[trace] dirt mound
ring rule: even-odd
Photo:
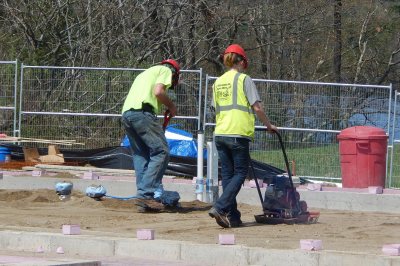
[[[14,204],[22,204],[26,206],[32,206],[36,203],[51,203],[62,204],[65,206],[78,207],[85,208],[83,207],[92,208],[104,208],[116,210],[132,210],[136,212],[138,205],[137,199],[130,199],[124,200],[112,198],[103,198],[100,200],[93,199],[78,191],[73,191],[70,197],[66,200],[61,200],[61,199],[54,190],[46,189],[41,189],[37,190],[31,190],[27,191],[23,190],[0,190],[0,201],[9,202],[13,202]],[[158,206],[150,206],[150,211],[161,212],[180,212],[201,211],[208,210],[212,205],[196,200],[189,202],[180,202],[178,207],[168,207],[164,206],[160,203],[155,204]]]
[[[38,190],[0,190],[0,201],[12,202],[21,201],[22,201],[27,204],[29,203],[36,202],[56,202],[60,201],[59,197],[54,190],[45,189],[42,189]]]

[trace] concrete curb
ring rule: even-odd
[[[325,250],[321,251],[287,250],[282,250],[255,248],[238,245],[199,244],[181,241],[157,240],[138,240],[134,238],[124,238],[83,235],[65,235],[52,233],[0,231],[0,246],[1,250],[34,251],[40,244],[45,252],[54,252],[58,246],[62,246],[67,256],[106,257],[126,257],[147,258],[156,256],[168,260],[177,260],[189,263],[200,262],[205,265],[259,265],[278,266],[282,265],[293,266],[327,266],[356,265],[371,266],[375,265],[388,266],[400,266],[400,256],[383,256],[367,254],[341,252]]]
[[[51,259],[47,259],[39,260],[35,258],[25,257],[2,256],[1,256],[0,257],[0,265],[5,266],[33,266],[31,265],[40,266],[101,266],[101,262],[99,261],[74,260],[65,260]]]

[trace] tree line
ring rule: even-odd
[[[24,64],[60,66],[147,67],[167,57],[178,59],[184,69],[195,69],[202,68],[208,73],[219,76],[223,71],[223,66],[218,58],[228,44],[239,43],[244,47],[250,60],[249,74],[255,78],[374,84],[394,84],[396,89],[400,83],[400,3],[395,0],[132,0],[35,0],[2,0],[0,4],[0,60],[18,60]]]

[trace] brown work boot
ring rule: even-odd
[[[213,207],[212,207],[209,212],[209,216],[215,219],[218,225],[219,225],[224,228],[229,228],[230,226],[230,224],[229,219],[228,219],[226,214],[223,214],[219,212]]]
[[[164,205],[161,203],[153,199],[137,199],[136,198],[135,203],[138,207],[137,210],[139,212],[155,212],[164,210]]]
[[[137,212],[140,213],[146,213],[146,211],[147,211],[145,207],[139,206],[137,206]]]

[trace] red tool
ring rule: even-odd
[[[164,133],[169,122],[172,117],[170,111],[167,109],[164,114],[164,121],[162,126]]]

